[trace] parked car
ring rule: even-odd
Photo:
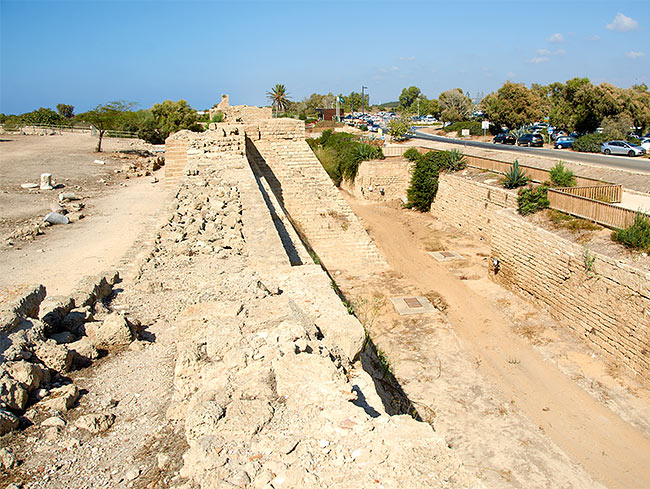
[[[538,134],[525,134],[518,139],[517,140],[517,145],[522,146],[543,146],[544,140],[542,136]]]
[[[559,149],[568,148],[572,148],[573,142],[576,140],[572,137],[568,136],[563,136],[557,138],[554,144],[554,148]]]
[[[644,148],[646,150],[646,154],[649,150],[650,152],[650,136],[649,136],[641,139],[640,146]]]
[[[607,155],[626,155],[631,157],[636,156],[642,156],[646,154],[646,150],[642,146],[637,146],[627,142],[627,141],[618,140],[616,141],[611,141],[601,144],[601,152]]]
[[[509,134],[505,133],[500,133],[493,138],[493,143],[509,144],[514,145],[516,142],[516,138],[513,136]]]

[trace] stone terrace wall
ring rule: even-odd
[[[413,164],[401,157],[390,157],[383,160],[365,161],[360,164],[357,176],[352,184],[346,181],[342,182],[341,186],[356,197],[377,201],[382,201],[400,199],[406,196],[406,191],[410,184],[411,174]],[[382,196],[380,189],[384,191]]]
[[[290,218],[293,224],[317,254],[325,266],[331,270],[347,267],[354,267],[360,275],[387,269],[387,264],[354,213],[341,195],[304,139],[304,123],[284,118],[259,122],[259,134],[247,127],[249,161],[268,182],[278,201]]]
[[[495,213],[492,222],[492,256],[500,261],[500,268],[497,274],[491,274],[494,280],[547,306],[554,317],[572,329],[617,365],[624,366],[644,379],[650,378],[650,273],[597,253],[588,252],[594,263],[589,266],[585,256],[585,248],[538,227],[510,211],[503,210]]]
[[[468,179],[456,174],[442,173],[439,178],[439,189],[431,209],[432,215],[469,233],[490,240],[492,225],[496,211],[506,208],[516,208],[516,192],[501,189]]]
[[[185,137],[179,136],[177,132],[166,140],[165,151],[164,182],[166,187],[175,187],[179,182],[181,177],[184,173],[187,162],[187,155],[188,141]]]

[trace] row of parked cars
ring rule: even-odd
[[[608,155],[626,155],[631,157],[636,156],[642,156],[650,151],[650,133],[642,137],[640,145],[635,145],[627,141],[618,140],[606,142],[601,145],[601,153]],[[525,134],[517,138],[509,133],[500,133],[493,138],[493,143],[497,143],[531,147],[542,147],[544,143],[543,135],[534,133]],[[575,140],[574,136],[561,135],[559,133],[554,139],[553,145],[555,149],[559,149],[572,148]]]

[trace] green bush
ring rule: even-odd
[[[403,157],[412,162],[415,162],[420,158],[421,154],[415,147],[411,147],[404,152]]]
[[[448,150],[440,152],[439,169],[442,170],[458,171],[466,167],[466,163],[464,159],[464,155],[457,149]]]
[[[456,131],[460,136],[463,129],[470,129],[470,135],[479,136],[483,134],[482,126],[481,122],[473,121],[464,121],[462,122],[457,122],[453,124],[444,127],[443,130],[445,132],[452,132]]]
[[[503,184],[505,188],[512,189],[524,186],[528,183],[529,179],[524,170],[522,170],[519,166],[518,160],[515,160],[512,166],[509,171],[505,173]]]
[[[215,114],[210,121],[212,123],[219,123],[223,122],[224,118],[224,116],[223,112],[219,111],[215,113]]]
[[[429,212],[438,188],[438,181],[439,169],[437,159],[433,150],[417,160],[412,174],[410,187],[407,190],[408,202],[406,207],[410,208],[414,208],[422,212]]]
[[[610,140],[611,140],[610,136],[605,134],[597,133],[592,133],[577,138],[573,143],[572,148],[574,151],[594,153],[600,153],[601,149],[601,144]]]
[[[551,183],[553,187],[572,187],[577,185],[575,174],[570,170],[564,167],[563,163],[559,161],[550,171],[550,177]]]
[[[544,184],[534,188],[520,188],[517,199],[518,211],[521,215],[528,215],[539,211],[548,208],[550,204],[547,194],[548,188],[547,184]]]
[[[633,224],[624,229],[620,229],[614,232],[612,236],[612,239],[623,244],[628,247],[643,251],[650,251],[650,218],[646,215],[639,213],[638,212],[633,223]]]
[[[347,133],[334,133],[330,130],[324,130],[320,138],[312,140],[308,140],[308,143],[317,156],[335,184],[340,185],[342,178],[352,182],[356,177],[360,163],[365,160],[382,159],[384,158],[383,152],[381,148],[360,142],[358,136]]]

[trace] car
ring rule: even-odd
[[[544,138],[538,134],[525,134],[517,139],[517,145],[522,146],[543,146],[544,142]]]
[[[573,142],[576,140],[572,137],[568,136],[562,136],[557,138],[554,144],[554,148],[559,149],[568,148],[572,148]]]
[[[618,140],[603,143],[601,146],[601,152],[607,155],[626,155],[631,157],[636,156],[642,156],[646,154],[646,151],[643,147],[634,145],[626,141]]]
[[[510,144],[514,145],[516,142],[516,138],[513,136],[509,134],[505,133],[500,133],[493,138],[493,143]]]
[[[646,150],[646,154],[649,150],[650,152],[650,135],[649,137],[645,137],[641,139],[640,146],[644,148]]]

